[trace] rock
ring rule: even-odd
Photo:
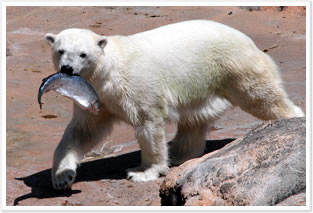
[[[165,178],[160,189],[161,205],[210,205],[214,206],[221,205],[305,205],[306,177],[306,152],[305,141],[306,137],[305,118],[292,118],[266,122],[250,132],[242,139],[238,139],[228,144],[221,149],[207,154],[200,158],[188,161],[180,166],[173,169]]]
[[[304,193],[298,193],[300,194],[293,195],[289,197],[285,200],[277,204],[277,206],[305,206],[306,204],[306,194]]]

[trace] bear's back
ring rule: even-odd
[[[135,34],[129,37],[144,43],[146,41],[155,47],[168,47],[177,45],[177,47],[187,45],[187,48],[192,49],[192,46],[188,47],[189,44],[193,46],[196,43],[200,45],[204,45],[211,44],[215,46],[217,42],[218,43],[223,43],[226,45],[232,45],[228,47],[233,47],[235,46],[240,47],[244,46],[255,47],[254,42],[247,36],[243,33],[235,29],[223,24],[217,22],[205,20],[191,20],[167,25],[163,26],[147,31]]]

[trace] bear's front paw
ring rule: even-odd
[[[76,175],[76,171],[75,171],[71,169],[65,169],[61,171],[58,170],[57,172],[53,173],[52,174],[52,179],[53,187],[58,190],[69,189],[70,189],[75,179]]]

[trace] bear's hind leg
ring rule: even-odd
[[[165,123],[164,121],[157,122],[147,121],[143,127],[136,127],[136,136],[141,149],[141,165],[136,168],[132,168],[127,170],[127,177],[132,180],[137,182],[144,181],[149,181],[157,179],[161,175],[166,175],[168,172],[168,153],[167,146],[164,129]]]
[[[177,133],[170,146],[170,153],[171,165],[178,165],[190,159],[194,158],[199,157],[204,153],[205,149],[205,141],[207,130],[208,130],[209,122],[208,123],[196,124],[178,124]]]
[[[246,82],[234,82],[231,87],[228,88],[228,93],[230,101],[235,105],[239,106],[243,110],[260,119],[265,120],[272,120],[284,118],[301,117],[305,116],[300,107],[296,106],[288,97],[282,86],[281,87],[280,79],[272,77],[267,78],[263,76],[253,80],[246,80]]]

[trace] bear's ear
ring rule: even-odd
[[[51,33],[47,33],[45,36],[45,37],[47,41],[50,46],[53,46],[54,42],[56,38],[56,35],[55,35]]]
[[[108,41],[106,37],[102,36],[98,39],[97,43],[98,45],[102,50],[105,46],[106,46]]]

